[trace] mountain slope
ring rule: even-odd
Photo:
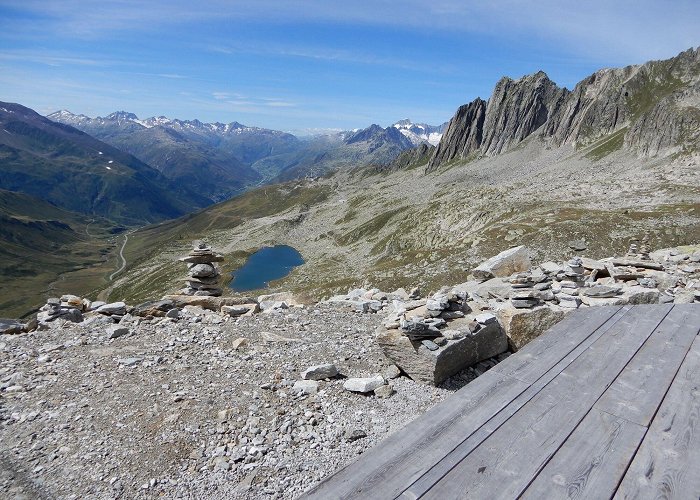
[[[396,128],[392,126],[385,128],[373,124],[368,127],[358,131],[341,133],[335,136],[335,141],[331,140],[315,155],[311,157],[305,152],[289,166],[285,167],[276,180],[285,181],[296,178],[320,176],[341,168],[349,168],[366,165],[384,165],[390,163],[402,152],[413,147],[413,143]]]
[[[133,157],[69,126],[56,123],[21,105],[0,102],[0,188],[29,194],[71,211],[107,217],[124,223],[138,224],[172,218],[208,204],[208,200],[193,193],[186,188],[170,182],[154,169]]]
[[[694,139],[700,132],[693,109],[700,72],[694,64],[697,50],[678,55],[678,60],[602,72],[628,82],[617,98],[610,97],[612,90],[593,92],[590,80],[580,84],[589,90],[559,90],[542,72],[519,80],[502,79],[490,101],[477,100],[459,109],[434,153],[429,147],[408,150],[384,168],[347,168],[314,180],[292,182],[255,191],[178,220],[133,233],[126,251],[135,264],[114,287],[113,298],[146,299],[145,285],[150,296],[178,289],[178,273],[172,271],[175,259],[187,251],[190,240],[203,238],[229,256],[224,271],[231,271],[240,252],[251,252],[264,245],[287,244],[297,248],[307,262],[275,287],[319,297],[359,286],[375,285],[385,290],[420,285],[424,291],[466,280],[474,265],[510,246],[528,245],[537,261],[575,254],[569,247],[570,240],[584,240],[589,258],[625,253],[631,241],[648,235],[652,249],[700,242],[700,152]],[[382,129],[376,126],[347,138],[344,148],[365,143]],[[652,117],[681,116],[681,121],[653,124],[659,133],[650,133]],[[158,279],[137,285],[148,268]],[[670,74],[676,83],[667,86],[664,75]],[[582,101],[578,109],[574,104],[577,91]],[[650,96],[645,105],[639,104],[641,95]],[[640,127],[638,136],[626,135]],[[684,134],[671,135],[669,127]]]
[[[226,124],[153,117],[141,121],[135,114],[119,111],[104,117],[90,118],[63,110],[47,115],[50,119],[71,125],[135,156],[146,163],[156,168],[169,179],[185,183],[200,193],[216,201],[228,198],[264,181],[266,177],[278,173],[255,170],[255,163],[266,158],[297,152],[302,146],[300,141],[293,135],[282,132],[254,127],[248,127],[236,122]]]
[[[516,80],[504,78],[498,82],[488,102],[478,99],[460,108],[448,125],[428,169],[433,170],[454,160],[497,155],[517,145],[533,134],[555,147],[570,144],[581,148],[609,138],[607,149],[623,147],[646,156],[653,156],[666,149],[682,150],[697,147],[700,123],[700,48],[686,51],[671,59],[622,68],[600,70],[577,84],[573,91],[558,87],[542,71]]]
[[[3,280],[3,286],[0,290],[0,316],[18,317],[41,305],[49,293],[59,295],[76,289],[91,290],[104,285],[103,274],[113,268],[109,261],[109,256],[114,245],[109,240],[118,229],[107,220],[66,211],[37,198],[24,194],[0,189],[0,274]]]

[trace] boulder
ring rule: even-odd
[[[399,330],[389,330],[382,328],[378,329],[377,340],[387,358],[388,358],[405,373],[414,380],[433,385],[437,385],[458,372],[485,359],[495,356],[507,350],[508,342],[505,334],[497,321],[480,327],[475,333],[470,331],[471,320],[464,318],[452,321],[449,325],[450,330],[460,333],[446,337],[443,345],[432,344],[438,349],[431,350],[420,341],[412,341]]]
[[[517,309],[504,302],[504,306],[496,311],[499,321],[503,328],[508,339],[508,343],[513,350],[517,350],[521,348],[529,342],[539,336],[562,319],[568,312],[560,307],[548,305],[544,305],[529,309]]]
[[[379,375],[373,377],[359,378],[348,378],[343,385],[344,389],[354,392],[366,393],[371,392],[385,384],[384,378]]]
[[[517,246],[504,251],[490,258],[475,268],[472,273],[477,279],[487,280],[496,277],[500,277],[509,276],[514,273],[527,271],[532,265],[527,248],[523,246]]]
[[[635,305],[642,304],[658,304],[659,302],[660,293],[658,289],[651,289],[637,285],[627,288],[622,295],[627,299],[627,303]]]
[[[337,368],[334,364],[323,364],[309,367],[302,374],[302,378],[305,380],[322,380],[327,378],[331,378],[337,376],[339,372]]]
[[[101,314],[108,315],[122,315],[126,314],[126,304],[123,302],[116,302],[112,303],[109,303],[101,306],[95,311]]]

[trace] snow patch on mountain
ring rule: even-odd
[[[436,126],[420,123],[414,123],[409,119],[403,119],[391,125],[397,129],[416,146],[424,143],[428,143],[436,146],[440,141],[443,132],[448,122],[443,123],[442,125]]]

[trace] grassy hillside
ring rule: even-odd
[[[20,105],[0,102],[0,125],[3,132],[0,136],[0,189],[23,192],[70,211],[105,217],[124,223],[138,225],[175,217],[211,203],[208,199],[195,194],[186,186],[172,183],[156,170],[133,157],[69,126],[55,123]]]
[[[43,201],[21,193],[0,190],[0,275],[3,279],[3,286],[0,290],[0,316],[19,317],[42,305],[48,296],[59,296],[63,293],[83,293],[103,287],[106,282],[104,275],[115,267],[116,261],[113,251],[117,233],[123,229],[104,219],[89,217],[63,210]]]
[[[578,152],[570,147],[550,149],[534,138],[497,157],[453,163],[450,168],[425,174],[425,157],[396,169],[360,169],[345,171],[315,181],[265,187],[185,217],[135,232],[126,250],[131,267],[115,285],[110,297],[143,300],[177,290],[186,270],[175,259],[188,251],[191,240],[204,239],[228,256],[223,271],[231,271],[248,254],[263,245],[288,244],[299,250],[307,263],[272,288],[291,290],[315,298],[369,284],[386,289],[420,286],[427,290],[466,280],[472,268],[482,260],[509,247],[523,244],[531,248],[536,261],[575,255],[567,243],[582,238],[589,246],[584,255],[595,257],[624,254],[631,240],[649,234],[655,248],[700,242],[700,158],[690,156],[641,159],[616,146],[616,135]]]

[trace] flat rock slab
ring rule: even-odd
[[[560,307],[545,305],[535,307],[531,309],[517,309],[509,305],[505,305],[496,312],[501,325],[502,325],[509,344],[513,350],[518,350],[531,341],[539,336],[566,316],[567,311]]]

